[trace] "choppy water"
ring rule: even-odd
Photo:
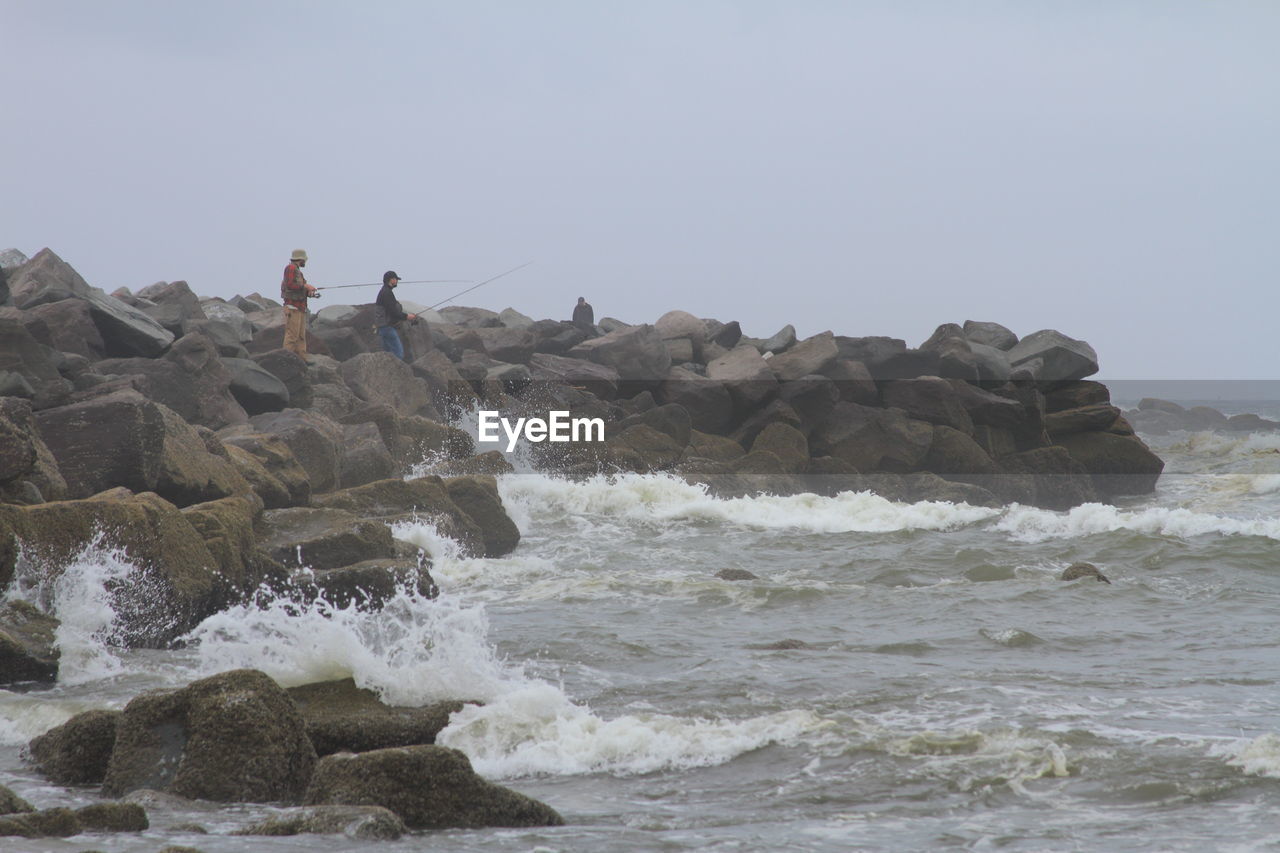
[[[1280,630],[1280,436],[1173,435],[1149,440],[1169,464],[1155,496],[1058,512],[1013,506],[997,510],[935,503],[895,504],[867,494],[719,500],[668,476],[631,476],[573,484],[526,472],[502,479],[503,498],[525,537],[513,556],[491,560],[463,559],[429,527],[407,526],[396,533],[435,552],[439,601],[403,596],[378,615],[336,610],[235,609],[207,620],[182,652],[119,652],[101,644],[112,623],[90,592],[128,568],[117,556],[90,548],[75,567],[77,583],[28,592],[64,615],[65,678],[50,691],[0,694],[0,779],[40,806],[90,802],[94,793],[50,787],[21,762],[18,748],[31,737],[88,707],[120,707],[137,692],[242,665],[262,668],[287,685],[350,675],[396,704],[478,697],[488,704],[457,714],[440,741],[466,751],[480,773],[555,806],[570,824],[556,829],[449,832],[384,844],[322,837],[252,839],[175,833],[166,827],[189,820],[225,832],[269,810],[258,806],[178,811],[154,808],[148,834],[5,843],[8,850],[154,850],[168,843],[192,844],[206,851],[403,849],[617,851],[644,850],[1263,850],[1280,846]],[[1094,562],[1114,581],[1061,583],[1056,575],[1077,559]],[[730,582],[713,577],[722,568],[748,569],[758,580]]]

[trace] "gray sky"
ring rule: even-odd
[[[459,301],[565,319],[581,294],[604,316],[649,323],[671,308],[742,323],[747,333],[765,337],[789,321],[803,334],[893,335],[918,346],[939,323],[994,319],[1022,335],[1050,326],[1095,345],[1107,378],[1280,378],[1275,366],[1280,238],[1280,2],[1083,1],[769,2],[698,0],[627,2],[237,2],[0,0],[4,129],[0,137],[0,248],[52,249],[105,290],[185,278],[200,295],[275,294],[290,249],[306,247],[313,284],[376,281],[389,266],[407,278],[486,278],[530,259],[534,264]],[[446,286],[404,286],[400,298],[430,302],[454,292]],[[321,303],[373,300],[373,288],[333,292]]]

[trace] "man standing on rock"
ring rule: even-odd
[[[579,296],[572,315],[572,323],[585,332],[590,333],[594,332],[594,315],[593,308],[590,303],[586,302],[585,297]]]
[[[317,289],[308,284],[302,271],[307,261],[306,250],[298,249],[292,252],[290,263],[285,267],[281,290],[281,298],[284,304],[285,327],[283,347],[306,361],[306,329],[307,299],[318,295]]]
[[[388,270],[383,277],[383,285],[376,298],[374,321],[384,350],[403,360],[405,356],[403,344],[396,327],[405,320],[413,321],[417,319],[417,314],[406,314],[394,294],[394,289],[398,286],[399,278],[398,273]]]

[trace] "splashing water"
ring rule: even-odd
[[[114,592],[141,580],[142,574],[122,550],[105,546],[100,532],[60,571],[37,569],[22,558],[9,597],[24,600],[58,619],[59,623],[55,631],[55,643],[59,651],[59,681],[65,684],[77,684],[108,678],[121,672],[123,665],[111,646],[117,644],[121,619]]]

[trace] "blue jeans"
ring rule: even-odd
[[[384,351],[391,353],[401,360],[404,360],[404,351],[402,342],[396,330],[392,325],[378,327],[377,331],[381,340]]]

